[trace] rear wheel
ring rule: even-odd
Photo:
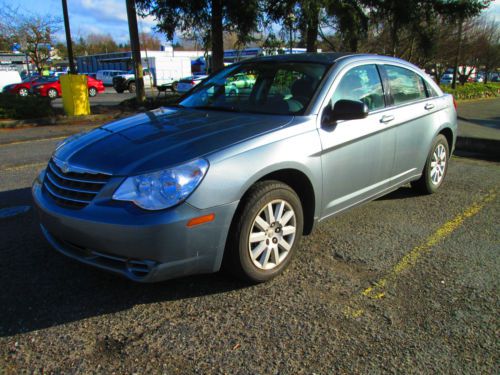
[[[135,82],[130,82],[128,86],[128,89],[130,93],[135,93],[136,91],[136,86]]]
[[[435,138],[428,156],[422,175],[419,180],[412,182],[412,187],[421,192],[427,194],[435,193],[442,184],[444,180],[447,171],[449,158],[449,146],[446,137],[441,134]]]
[[[18,92],[19,95],[23,97],[24,97],[28,96],[29,92],[28,89],[24,88],[20,88]]]
[[[303,212],[300,200],[296,193],[287,185],[277,181],[264,181],[256,184],[247,195],[243,207],[237,211],[235,218],[229,233],[224,262],[224,268],[240,279],[257,283],[269,280],[281,273],[287,267],[296,251],[302,235],[303,227]]]
[[[89,87],[89,96],[91,97],[95,97],[97,94],[97,89],[95,87],[91,87],[90,89]]]
[[[55,89],[52,88],[47,91],[47,94],[49,98],[54,99],[58,97],[58,93],[56,89]]]

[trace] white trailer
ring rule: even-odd
[[[146,58],[142,52],[141,57],[143,68],[149,69],[152,74],[152,77],[144,77],[145,81],[148,78],[153,80],[152,86],[158,86],[166,84],[170,84],[184,77],[191,75],[191,59],[187,57],[177,57],[153,55]]]

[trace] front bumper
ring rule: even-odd
[[[147,282],[154,282],[191,274],[216,272],[220,268],[228,230],[238,202],[201,210],[185,203],[169,209],[155,212],[147,212],[125,202],[104,202],[96,198],[86,207],[79,209],[68,208],[60,206],[50,197],[42,186],[44,172],[33,183],[32,194],[39,216],[43,233],[53,247],[65,255],[84,263],[124,276],[134,281]],[[215,221],[190,228],[185,225],[191,218],[204,215],[215,213]]]

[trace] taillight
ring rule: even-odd
[[[453,103],[456,110],[457,108],[457,103],[454,97],[452,97],[453,99]]]
[[[196,85],[196,82],[195,81],[191,81],[191,85]]]

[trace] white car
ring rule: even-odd
[[[180,93],[185,93],[198,84],[204,79],[209,76],[205,75],[197,75],[195,76],[191,76],[183,78],[178,82],[176,90]]]

